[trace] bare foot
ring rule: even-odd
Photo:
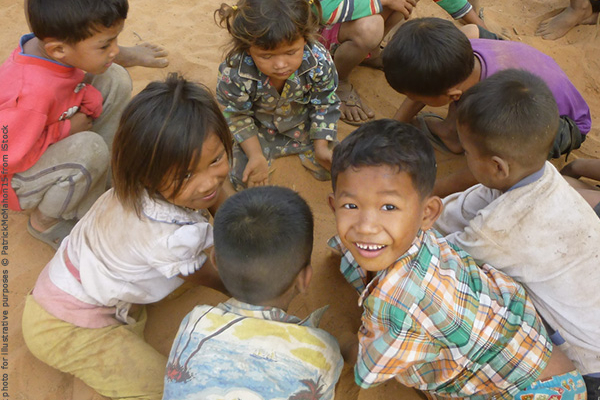
[[[573,3],[568,7],[564,9],[557,15],[540,23],[534,35],[540,36],[544,39],[550,40],[554,40],[564,36],[568,31],[591,17],[593,13],[591,5],[588,0],[585,0],[585,6],[583,3],[577,7],[573,7]]]
[[[120,47],[120,51],[115,62],[120,65],[127,68],[128,67],[139,66],[153,68],[164,68],[170,63],[166,57],[168,53],[163,47],[150,43],[144,42],[131,47]]]
[[[351,125],[359,125],[374,118],[374,112],[364,103],[362,101],[360,97],[352,85],[348,82],[340,82],[337,91],[337,93],[341,101],[340,109],[341,115],[340,119],[345,122]]]

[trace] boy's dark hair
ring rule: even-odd
[[[415,187],[422,199],[426,198],[431,192],[435,183],[437,167],[433,147],[423,133],[413,126],[390,119],[381,119],[366,123],[354,131],[334,148],[331,171],[333,191],[335,192],[338,175],[349,168],[358,168],[366,166],[389,166],[398,169],[398,172],[405,172],[410,176]],[[368,182],[365,182],[365,190],[368,190]]]
[[[225,27],[232,37],[230,48],[226,56],[227,63],[231,66],[231,58],[235,55],[246,51],[252,46],[256,46],[262,49],[271,50],[282,44],[290,43],[302,37],[309,43],[316,42],[322,14],[320,1],[313,1],[312,5],[306,0],[239,0],[236,6],[232,7],[224,3],[214,13],[215,20],[221,27]]]
[[[123,112],[118,129],[113,142],[112,159],[113,184],[116,195],[127,206],[131,206],[139,214],[144,191],[152,198],[161,198],[160,194],[170,183],[174,184],[173,197],[177,196],[186,181],[185,176],[197,165],[204,141],[209,134],[214,133],[221,139],[230,160],[232,152],[232,137],[227,124],[210,90],[203,85],[188,81],[175,73],[170,73],[165,81],[152,82],[131,100]]]
[[[225,201],[216,214],[214,222],[214,236],[216,263],[221,278],[225,286],[232,296],[241,301],[252,304],[259,304],[276,298],[288,290],[302,269],[309,266],[313,243],[313,217],[309,206],[295,191],[283,187],[268,186],[252,188],[237,193]]]
[[[462,95],[457,108],[457,121],[459,126],[466,127],[470,134],[469,138],[475,141],[479,151],[487,155],[496,155],[502,158],[510,158],[525,166],[537,164],[546,160],[558,130],[559,116],[557,104],[551,91],[543,80],[530,72],[514,69],[508,69],[496,73],[473,86]]]
[[[94,35],[102,27],[109,28],[120,21],[126,19],[128,11],[128,0],[28,0],[27,8],[28,18],[32,31],[38,39],[53,38],[72,44],[82,41]]]
[[[424,96],[438,96],[443,94],[449,89],[467,79],[474,69],[474,54],[469,39],[452,22],[437,18],[420,18],[407,21],[396,32],[386,46],[383,52],[383,69],[387,80],[391,87],[398,92],[416,94]]]

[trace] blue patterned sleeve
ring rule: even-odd
[[[228,66],[224,61],[219,67],[219,72],[216,93],[219,103],[225,107],[223,113],[233,136],[237,143],[241,143],[247,139],[258,134],[258,129],[255,123],[253,107],[253,93],[254,83],[249,79],[245,79],[239,76],[237,68]],[[232,62],[236,63],[236,57]]]
[[[324,139],[329,141],[333,141],[337,140],[337,124],[340,117],[340,100],[336,93],[338,82],[338,75],[332,59],[329,53],[319,42],[310,47],[317,61],[317,67],[311,72],[313,83],[310,103],[311,109],[309,113],[310,127],[309,135],[312,140],[319,139]]]

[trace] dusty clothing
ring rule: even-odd
[[[195,307],[183,320],[170,353],[165,380],[165,391],[163,400],[177,400],[187,398],[207,399],[211,398],[262,399],[266,400],[301,398],[333,399],[335,386],[341,373],[343,362],[337,342],[331,335],[317,327],[325,308],[319,309],[303,320],[288,314],[278,308],[257,306],[231,299],[216,306],[203,305]]]
[[[511,399],[513,395],[534,382],[546,366],[550,357],[552,346],[542,322],[522,286],[503,273],[486,264],[477,265],[470,255],[447,241],[433,229],[418,234],[408,251],[391,266],[378,272],[370,282],[349,251],[343,247],[337,237],[330,241],[330,246],[339,248],[343,255],[340,267],[342,273],[360,294],[359,303],[364,309],[359,336],[360,347],[355,372],[356,381],[363,389],[393,378],[403,384],[426,392],[433,398],[469,398],[474,400],[497,399]]]
[[[123,400],[162,400],[163,380],[166,362],[166,358],[146,342],[143,335],[146,321],[145,310],[141,312],[134,324],[127,325],[119,324],[95,329],[83,328],[67,322],[55,317],[38,304],[32,296],[27,296],[22,319],[22,328],[25,341],[32,354],[42,361],[66,373],[70,373],[83,381],[103,396]]]
[[[444,211],[434,226],[450,241],[469,252],[479,262],[489,262],[525,286],[537,310],[551,328],[559,333],[566,342],[560,346],[583,375],[600,372],[600,285],[600,270],[597,265],[600,258],[600,221],[588,203],[569,185],[552,164],[546,162],[544,169],[505,193],[477,185],[463,192],[450,195],[444,199]]]
[[[44,362],[64,372],[72,373],[101,393],[114,398],[134,398],[161,399],[166,359],[143,340],[144,315],[131,310],[132,304],[148,304],[162,299],[184,282],[178,275],[188,275],[201,268],[207,258],[205,250],[213,245],[212,228],[208,221],[206,212],[188,210],[161,200],[144,196],[140,218],[134,211],[124,207],[111,189],[99,198],[89,211],[76,225],[38,278],[23,319],[23,334],[30,350]],[[127,385],[128,378],[136,380],[135,384]],[[60,343],[74,343],[66,347]]]
[[[85,303],[97,306],[116,308],[115,317],[123,322],[127,322],[127,311],[132,304],[149,304],[160,300],[184,283],[179,274],[188,275],[200,269],[208,257],[203,250],[213,246],[212,227],[208,221],[206,212],[191,211],[174,205],[164,200],[155,200],[145,195],[141,218],[132,210],[125,208],[111,189],[103,195],[77,224],[47,266],[50,280],[55,286],[67,294]],[[43,308],[45,300],[36,295],[37,284],[33,294]]]

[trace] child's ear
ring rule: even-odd
[[[218,272],[218,269],[216,261],[216,254],[213,246],[210,250],[209,255],[209,259],[211,264],[214,269],[214,270]]]
[[[443,204],[441,199],[437,196],[431,196],[425,200],[423,212],[423,218],[421,228],[424,232],[432,227],[434,223],[440,215],[443,209]]]
[[[48,56],[54,60],[61,61],[66,56],[67,46],[65,42],[52,38],[48,38],[43,40],[44,44],[44,50]]]
[[[447,92],[447,96],[451,98],[454,101],[458,101],[462,95],[463,91],[457,87],[451,87]]]
[[[492,156],[491,160],[494,164],[494,172],[496,179],[503,180],[507,179],[510,174],[510,166],[506,159],[496,156]]]
[[[296,278],[296,287],[300,293],[305,293],[308,289],[310,283],[312,279],[313,271],[312,265],[308,264],[307,266],[302,269]]]
[[[328,203],[330,207],[331,211],[335,213],[335,195],[332,193],[331,192],[328,196]]]

